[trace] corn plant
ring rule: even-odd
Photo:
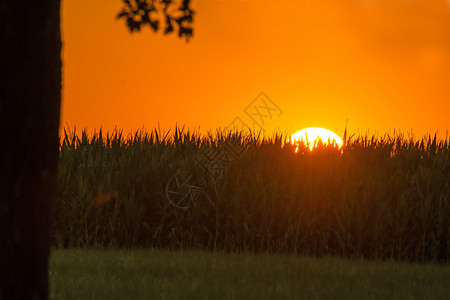
[[[449,139],[442,140],[429,136],[419,140],[408,139],[399,134],[392,136],[360,136],[347,139],[343,149],[322,145],[311,151],[304,145],[299,145],[298,152],[288,141],[288,136],[281,134],[265,137],[250,133],[218,131],[204,135],[178,127],[172,132],[162,133],[158,130],[147,132],[141,131],[125,136],[118,130],[105,134],[101,131],[90,135],[85,132],[66,132],[61,140],[57,216],[54,228],[56,245],[60,247],[121,247],[194,248],[229,251],[267,251],[316,255],[336,255],[377,259],[395,259],[411,261],[448,261],[450,252],[450,160]],[[245,147],[245,151],[217,178],[211,179],[195,158],[206,149],[217,149],[231,143]],[[183,210],[171,204],[166,193],[167,182],[178,172],[191,176],[193,185],[202,189],[195,204]]]

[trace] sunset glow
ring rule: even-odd
[[[322,143],[325,145],[334,144],[339,147],[339,148],[343,146],[343,142],[341,138],[333,132],[324,128],[310,127],[311,128],[306,128],[299,131],[292,135],[290,142],[294,145],[296,145],[303,142],[307,147],[311,150],[319,144]],[[298,150],[298,146],[295,151],[296,153]]]
[[[273,1],[269,0],[229,1],[191,0],[195,12],[194,35],[188,43],[174,35],[165,36],[162,32],[154,33],[148,27],[131,35],[123,21],[115,18],[122,5],[122,0],[67,0],[63,3],[62,20],[63,46],[63,87],[62,126],[85,128],[90,132],[101,127],[110,131],[116,127],[128,132],[146,127],[147,131],[159,126],[166,131],[178,124],[191,128],[200,127],[202,132],[226,126],[238,117],[250,127],[256,119],[268,135],[275,130],[288,131],[294,128],[305,128],[313,124],[343,132],[347,118],[349,132],[383,133],[394,130],[405,132],[413,131],[417,137],[438,131],[438,136],[445,137],[446,130],[450,128],[450,13],[447,1],[435,0]],[[280,117],[262,120],[243,111],[262,91],[284,112]]]

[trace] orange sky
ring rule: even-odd
[[[417,136],[438,131],[443,138],[450,125],[450,0],[192,0],[193,7],[196,12],[194,37],[187,43],[173,35],[154,34],[147,27],[139,33],[130,34],[123,20],[116,20],[115,16],[121,7],[121,0],[62,0],[63,61],[63,95],[62,126],[111,130],[116,126],[127,132],[144,127],[150,131],[159,124],[166,131],[177,123],[203,130],[227,126],[238,117],[249,126],[256,120],[268,134],[275,129],[293,132],[306,127],[325,127],[342,135],[347,118],[350,132],[364,131],[384,133],[397,128],[406,133],[412,129]],[[267,95],[266,104],[273,109],[272,118],[252,116],[253,105],[261,106],[263,100],[257,97],[262,91]],[[260,114],[269,112],[260,107]]]

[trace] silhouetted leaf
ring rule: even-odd
[[[116,17],[118,19],[129,15],[129,13],[125,11],[123,11],[119,13]]]
[[[150,25],[153,30],[156,31],[159,29],[159,21],[151,21],[150,19]]]
[[[180,26],[179,31],[179,36],[180,38],[184,36],[185,36],[188,41],[189,39],[193,34],[193,29],[191,28],[184,27]]]
[[[128,17],[127,20],[127,24],[130,31],[130,32],[134,32],[134,30],[140,31],[140,22],[135,21],[132,17]]]
[[[187,41],[193,34],[193,30],[190,26],[193,22],[193,17],[194,11],[190,9],[190,0],[183,0],[179,6],[175,14],[178,18],[171,14],[168,9],[174,2],[173,0],[122,0],[124,4],[124,8],[118,13],[117,18],[126,18],[126,23],[131,33],[135,30],[140,31],[141,26],[148,24],[153,31],[158,31],[160,24],[160,20],[151,18],[150,14],[153,12],[158,13],[163,12],[165,19],[164,34],[168,34],[175,31],[174,20],[178,28],[178,37],[185,37]]]
[[[164,33],[164,34],[168,34],[172,32],[173,32],[174,28],[172,24],[171,18],[168,16],[166,16],[166,27]]]

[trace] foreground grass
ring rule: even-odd
[[[50,272],[51,298],[56,299],[312,299],[449,299],[450,293],[449,279],[450,265],[405,263],[399,262],[372,262],[360,260],[348,260],[330,257],[318,258],[262,254],[227,254],[195,251],[181,252],[173,252],[153,250],[55,250],[51,253]]]

